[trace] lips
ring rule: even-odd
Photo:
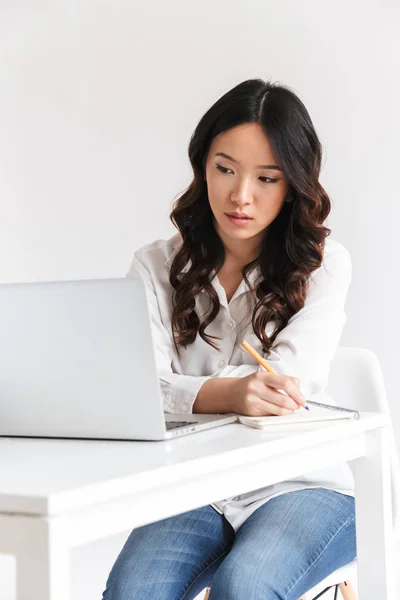
[[[247,215],[248,214],[242,213],[237,213],[233,212],[231,213],[225,213],[229,216],[238,219],[242,219],[251,220],[252,218]]]

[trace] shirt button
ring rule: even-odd
[[[181,405],[181,410],[184,412],[186,412],[188,408],[188,406],[186,403]]]
[[[225,362],[226,361],[222,360],[220,362],[219,360],[218,366],[221,368],[225,366]]]
[[[175,402],[170,402],[169,404],[169,408],[172,410],[173,410],[177,407],[176,406]]]

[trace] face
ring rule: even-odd
[[[246,123],[228,130],[214,139],[207,157],[205,175],[207,184],[209,203],[214,216],[214,225],[226,249],[250,255],[258,248],[268,227],[278,215],[283,205],[288,188],[287,180],[272,151],[267,137],[259,123]]]

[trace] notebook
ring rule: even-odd
[[[280,416],[270,416],[252,417],[241,415],[238,416],[238,421],[243,424],[258,429],[264,429],[272,426],[285,425],[290,425],[298,423],[309,423],[321,421],[325,421],[359,419],[360,413],[356,410],[330,405],[314,401],[307,401],[308,411],[303,408],[300,408],[290,415]]]

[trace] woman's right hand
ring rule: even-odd
[[[245,377],[231,379],[230,395],[230,400],[231,406],[230,411],[241,415],[251,416],[286,415],[292,414],[305,400],[300,391],[300,380],[294,377],[278,374],[273,374],[262,370]],[[287,395],[284,394],[279,390],[283,390]]]

